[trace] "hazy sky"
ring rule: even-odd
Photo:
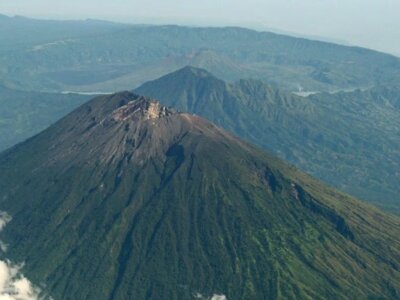
[[[235,0],[149,0],[143,1],[129,0],[0,0],[0,13],[50,18],[98,18],[136,23],[171,23],[197,25],[239,25],[256,28],[272,28],[295,33],[318,36],[347,41],[352,44],[368,47],[400,55],[400,0],[245,0],[241,1]]]

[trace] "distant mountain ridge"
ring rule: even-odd
[[[383,86],[361,91],[313,95],[305,98],[297,96],[256,80],[241,80],[233,84],[227,83],[204,70],[191,67],[187,67],[139,87],[135,92],[160,99],[165,104],[206,117],[221,126],[293,163],[300,168],[337,187],[360,198],[366,199],[379,206],[393,212],[400,213],[400,203],[397,196],[400,191],[398,183],[400,174],[398,172],[400,141],[399,135],[400,121],[400,88],[393,86]]]
[[[40,134],[0,154],[0,210],[6,210],[13,217],[2,233],[2,240],[8,244],[7,256],[14,261],[25,262],[23,271],[34,284],[43,284],[43,291],[55,299],[190,299],[209,298],[213,295],[223,295],[228,299],[362,299],[373,298],[398,299],[400,292],[400,219],[382,212],[331,189],[272,156],[244,142],[200,117],[170,109],[151,99],[125,92],[113,95],[98,97],[85,104]]]
[[[31,20],[29,19],[17,20],[10,18],[5,20],[0,28],[0,39],[4,41],[4,47],[0,51],[0,79],[7,79],[20,89],[59,91],[65,90],[82,91],[104,90],[115,91],[132,88],[188,65],[205,68],[224,80],[237,80],[241,78],[254,78],[269,82],[287,90],[326,91],[348,88],[364,88],[379,84],[398,81],[400,77],[400,59],[394,56],[358,47],[350,47],[265,32],[261,32],[237,27],[215,28],[201,28],[177,26],[140,26],[99,22],[76,21],[72,22]]]

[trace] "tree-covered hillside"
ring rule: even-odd
[[[400,203],[398,196],[400,192],[398,167],[400,163],[400,88],[393,86],[377,87],[363,91],[343,92],[333,94],[321,93],[307,97],[300,97],[255,80],[241,80],[234,84],[226,83],[204,70],[188,67],[144,85],[136,90],[137,93],[158,98],[165,104],[200,115],[252,142],[257,144],[322,180],[350,194],[369,201],[389,211],[400,213]]]

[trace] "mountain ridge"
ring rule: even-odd
[[[0,38],[7,42],[0,60],[0,78],[8,80],[20,88],[51,91],[61,91],[65,90],[80,91],[106,90],[113,91],[128,89],[176,70],[188,64],[194,64],[198,67],[205,67],[222,79],[233,81],[245,77],[258,78],[288,90],[333,91],[338,89],[363,88],[387,82],[395,82],[399,75],[398,67],[400,60],[394,56],[362,48],[354,48],[304,39],[234,27],[214,28],[174,26],[143,26],[110,24],[91,22],[61,22],[51,21],[52,26],[48,26],[50,21],[25,20],[1,27]],[[36,34],[35,30],[40,30],[41,35]]]
[[[394,162],[398,161],[397,150],[400,143],[398,137],[398,119],[400,115],[398,94],[399,90],[395,85],[377,87],[363,91],[341,92],[332,94],[322,93],[305,97],[301,97],[255,79],[240,80],[233,83],[227,83],[206,71],[188,67],[145,84],[133,91],[137,93],[157,98],[163,103],[204,117],[250,142],[256,144],[324,181],[352,195],[369,201],[385,209],[396,213],[400,212],[400,207],[396,195],[398,188],[397,181],[398,177]]]

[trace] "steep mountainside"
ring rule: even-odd
[[[62,94],[18,91],[6,88],[0,85],[0,152],[38,133],[88,100],[90,96],[86,96],[73,94]]]
[[[163,107],[157,102],[126,92],[95,98],[37,136],[0,154],[0,210],[8,212],[13,218],[2,234],[2,238],[8,245],[7,255],[14,261],[25,261],[24,272],[34,283],[45,283],[45,291],[56,299],[193,299],[220,294],[232,299],[399,299],[400,292],[400,220],[328,188],[270,155],[240,140],[202,118]]]
[[[252,142],[257,144],[326,182],[344,191],[369,201],[389,211],[400,213],[400,203],[398,196],[400,192],[398,167],[400,163],[400,87],[378,87],[364,91],[344,92],[332,94],[317,94],[305,98],[281,91],[271,86],[255,80],[241,80],[234,84],[229,84],[215,77],[206,71],[190,67],[186,67],[176,72],[144,85],[136,90],[137,93],[157,98],[165,104],[200,115]]]
[[[344,46],[240,28],[201,28],[170,26],[145,26],[123,25],[89,20],[84,22],[41,21],[22,18],[7,18],[0,22],[0,39],[7,46],[0,49],[0,79],[12,86],[22,89],[60,91],[64,90],[85,91],[113,91],[131,88],[181,68],[188,64],[207,69],[225,80],[236,80],[240,78],[255,78],[268,81],[291,90],[299,89],[323,91],[360,87],[366,87],[380,83],[397,82],[400,77],[400,59],[393,56],[361,48]]]

